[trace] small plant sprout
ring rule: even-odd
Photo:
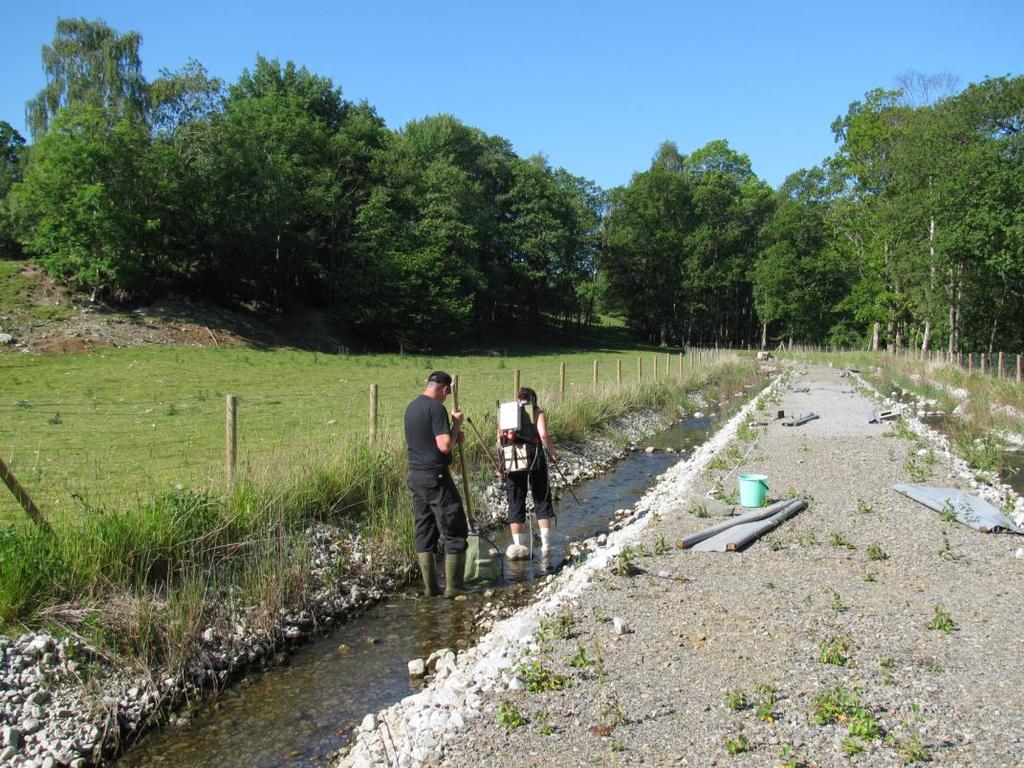
[[[874,511],[870,505],[862,499],[858,499],[857,504],[857,512],[862,515],[867,515],[873,513]]]
[[[831,599],[830,605],[833,610],[837,612],[841,612],[845,610],[846,606],[843,604],[841,596],[836,589],[830,586],[825,588],[826,594],[830,595]]]
[[[663,533],[659,536],[654,545],[654,554],[660,556],[665,554],[669,549],[669,545]]]
[[[637,569],[634,563],[639,554],[637,550],[630,546],[624,546],[619,553],[612,568],[613,574],[624,577],[633,575]]]
[[[823,642],[819,647],[819,662],[839,666],[847,666],[852,645],[848,637],[835,637]]]
[[[948,634],[959,629],[958,625],[954,621],[949,611],[940,605],[936,605],[934,609],[934,614],[932,619],[926,627],[929,629],[941,631]]]
[[[574,653],[568,662],[570,666],[579,669],[591,666],[593,663],[587,654],[586,648],[582,645],[578,644]]]
[[[747,752],[751,749],[749,739],[745,734],[741,733],[734,738],[724,741],[724,747],[727,753],[731,756],[736,756]]]
[[[777,702],[777,690],[772,684],[763,684],[757,687],[757,691],[759,698],[755,708],[755,714],[762,722],[771,723],[775,722],[775,706]]]
[[[562,690],[569,686],[569,681],[564,676],[557,674],[543,666],[539,659],[530,662],[521,664],[515,670],[516,676],[522,680],[527,690],[533,693]]]
[[[508,700],[501,700],[498,705],[497,718],[498,723],[502,725],[509,731],[517,729],[526,724],[526,720],[516,707],[514,703]]]
[[[856,549],[856,546],[846,538],[844,534],[840,532],[834,532],[830,538],[829,544],[834,548]]]
[[[943,544],[938,553],[940,559],[952,562],[958,559],[956,554],[953,553],[947,536],[945,532],[942,532],[942,536]]]
[[[750,707],[749,702],[745,693],[738,690],[734,690],[727,693],[724,699],[724,703],[727,708],[734,711],[741,711]]]
[[[813,531],[808,531],[801,533],[798,537],[798,542],[801,547],[808,548],[818,544],[817,537]]]
[[[867,556],[870,561],[880,561],[888,559],[888,554],[877,544],[871,544],[867,549]]]

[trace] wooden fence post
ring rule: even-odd
[[[518,396],[520,388],[520,369],[515,369],[513,373],[513,393],[511,399],[515,400]]]
[[[973,374],[974,368],[974,352],[969,352],[968,355],[968,372]]]
[[[998,362],[997,377],[1001,379],[1003,377],[1004,361],[1004,354],[1001,350],[998,354]]]
[[[980,360],[981,372],[983,375],[987,373],[987,353],[981,353]]]
[[[373,444],[376,442],[378,429],[378,384],[374,383],[370,385],[370,398],[369,427],[370,443]]]
[[[226,402],[225,462],[226,481],[229,488],[233,486],[235,482],[237,461],[237,424],[238,398],[234,395],[226,395]]]
[[[599,361],[594,359],[593,364],[592,391],[596,394],[598,389],[599,369]]]
[[[638,384],[642,383],[643,377],[643,373],[642,356],[638,356],[637,361],[638,380]]]
[[[4,461],[0,457],[0,472],[6,485],[33,522],[45,529],[51,530],[50,525],[24,488]]]
[[[622,390],[622,362],[621,358],[617,358],[616,365],[617,390]]]
[[[559,366],[559,401],[565,401],[565,363],[560,361]]]
[[[652,381],[656,383],[658,378],[658,355],[651,356],[653,360],[652,377]]]
[[[678,377],[681,381],[683,378],[683,354],[681,351],[678,355]]]

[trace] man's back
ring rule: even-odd
[[[409,404],[405,412],[404,420],[405,434],[408,451],[408,461],[409,469],[415,471],[438,471],[451,464],[451,456],[440,451],[437,446],[435,436],[449,433],[449,424],[447,411],[442,404],[422,393]]]

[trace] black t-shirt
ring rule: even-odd
[[[410,470],[435,471],[450,465],[452,459],[451,454],[445,454],[438,450],[435,436],[449,433],[449,422],[447,410],[441,403],[425,395],[421,394],[409,404],[405,412],[404,421],[406,441],[408,448],[408,464]]]

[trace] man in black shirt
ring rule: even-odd
[[[463,580],[468,531],[468,525],[458,490],[449,472],[454,446],[464,441],[461,429],[463,415],[459,410],[452,411],[452,422],[449,428],[448,414],[443,404],[451,389],[452,377],[443,371],[434,371],[428,378],[425,389],[406,409],[404,419],[405,434],[408,450],[408,487],[412,490],[415,522],[415,549],[427,597],[439,594],[434,556],[433,552],[439,537],[443,539],[446,581],[445,596],[450,598],[464,593]]]

